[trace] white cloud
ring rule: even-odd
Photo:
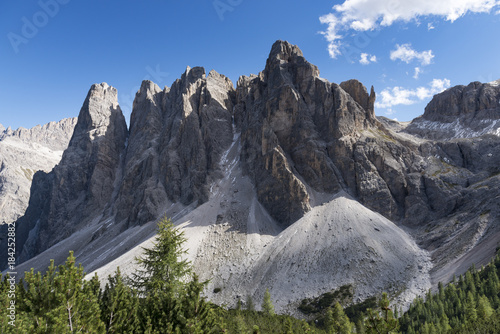
[[[363,65],[367,65],[371,63],[372,62],[377,62],[377,59],[375,55],[371,55],[366,53],[361,53],[361,56],[359,62]]]
[[[432,23],[428,23],[427,27],[429,31],[433,29],[435,29],[435,28]]]
[[[414,79],[418,79],[420,74],[422,71],[419,67],[415,67],[415,71],[413,77]]]
[[[500,0],[419,0],[395,0],[391,1],[383,0],[346,0],[341,4],[333,6],[333,12],[320,17],[320,22],[329,26],[323,33],[328,43],[328,48],[330,56],[334,58],[341,54],[341,40],[343,36],[339,33],[350,30],[361,31],[366,31],[389,26],[398,21],[404,22],[417,21],[420,17],[435,16],[452,22],[469,13],[488,13],[493,9],[498,10],[500,5]]]
[[[394,61],[399,60],[406,62],[407,64],[414,60],[419,61],[422,66],[429,65],[434,57],[431,50],[419,52],[415,51],[417,50],[412,49],[411,44],[407,43],[402,45],[397,44],[395,50],[390,51],[390,59]]]
[[[329,43],[328,46],[328,50],[331,58],[336,58],[341,53],[339,49],[340,47],[340,41],[339,41],[342,37],[339,35],[337,33],[339,23],[337,17],[331,13],[320,17],[320,22],[323,24],[328,24],[327,31],[321,32]]]
[[[417,87],[416,89],[407,89],[398,86],[391,88],[387,88],[378,94],[379,100],[375,103],[375,107],[379,108],[388,109],[392,114],[392,107],[398,105],[411,105],[413,104],[429,98],[436,94],[441,92],[450,87],[450,80],[446,79],[434,79],[426,86]]]

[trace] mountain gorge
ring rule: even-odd
[[[453,274],[463,272],[472,264],[488,263],[499,240],[500,202],[500,89],[497,83],[457,86],[435,96],[421,116],[408,125],[377,118],[374,113],[375,92],[354,79],[336,85],[320,77],[318,68],[307,61],[298,47],[279,40],[272,47],[263,72],[239,78],[236,88],[226,76],[199,67],[189,68],[168,89],[145,80],[135,97],[129,131],[118,104],[116,90],[106,84],[92,85],[84,103],[72,137],[60,163],[50,172],[36,172],[32,185],[29,206],[17,224],[19,270],[42,270],[50,257],[61,263],[71,248],[88,271],[96,270],[104,278],[119,266],[126,273],[134,270],[133,258],[154,241],[155,220],[166,215],[183,228],[188,240],[188,256],[202,279],[211,278],[206,294],[214,301],[232,306],[248,293],[260,301],[266,287],[276,299],[277,310],[292,312],[300,300],[317,296],[347,284],[355,286],[355,298],[359,301],[381,290],[389,291],[403,305],[439,281],[448,281]]]

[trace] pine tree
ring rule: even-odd
[[[294,334],[293,327],[292,323],[290,318],[287,318],[285,322],[285,326],[284,330],[285,334]]]
[[[266,289],[266,292],[265,292],[263,301],[262,306],[262,311],[266,314],[273,316],[275,313],[274,307],[271,300],[271,296],[269,290],[270,289]]]
[[[105,289],[101,296],[100,300],[101,312],[102,310],[101,318],[105,324],[107,333],[134,333],[139,329],[138,314],[139,301],[134,290],[129,287],[125,284],[119,268],[117,268],[114,276],[109,276]]]
[[[52,260],[46,274],[42,276],[39,272],[35,274],[32,270],[24,276],[28,288],[21,293],[22,303],[19,311],[25,315],[30,328],[30,333],[74,333],[78,332],[85,333],[104,333],[105,327],[100,318],[100,310],[96,293],[96,280],[86,281],[82,266],[76,267],[73,252],[71,252],[65,264],[56,269]]]
[[[397,331],[399,327],[398,320],[393,318],[393,314],[389,306],[389,300],[386,293],[384,292],[380,301],[379,302],[379,307],[382,314],[380,314],[374,310],[368,309],[368,317],[366,327],[368,333],[385,334],[398,332]]]
[[[476,321],[477,320],[477,316],[476,303],[473,295],[471,291],[470,290],[467,294],[467,299],[465,305],[465,318],[468,323],[472,323]]]
[[[180,257],[188,252],[181,247],[186,240],[183,232],[175,228],[171,221],[165,217],[158,223],[158,230],[155,243],[152,248],[143,248],[144,256],[136,259],[141,268],[136,271],[132,276],[132,284],[142,292],[160,291],[177,294],[183,285],[182,279],[191,273],[190,263],[186,260]]]
[[[250,311],[254,311],[255,309],[255,307],[252,296],[249,294],[248,293],[246,300],[246,310]]]
[[[351,333],[352,329],[352,325],[349,320],[349,319],[344,312],[344,311],[341,305],[338,302],[334,305],[333,310],[334,328],[336,331],[336,333],[342,334],[346,334]]]
[[[485,296],[480,296],[478,302],[477,311],[477,315],[479,319],[481,319],[485,320],[489,318],[494,312],[494,311],[487,297]]]

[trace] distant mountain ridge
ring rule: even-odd
[[[21,128],[14,130],[0,126],[0,222],[13,222],[23,214],[28,205],[29,195],[32,177],[39,170],[50,171],[59,161],[68,144],[76,122],[76,118],[69,118],[56,122],[51,122],[41,126],[39,125],[30,129]]]
[[[189,256],[203,279],[212,278],[210,289],[223,289],[221,294],[207,292],[210,298],[229,305],[245,292],[261,298],[260,285],[268,285],[273,295],[280,296],[293,289],[293,300],[280,300],[279,309],[291,311],[293,303],[355,281],[357,269],[363,268],[370,280],[359,285],[357,297],[362,299],[370,295],[370,286],[388,290],[401,287],[403,303],[440,280],[445,281],[471,263],[485,263],[494,252],[500,231],[500,170],[500,137],[494,133],[481,137],[435,140],[433,131],[412,133],[411,128],[379,121],[374,114],[375,92],[354,79],[336,85],[320,77],[318,68],[306,61],[299,47],[279,40],[272,47],[264,70],[257,75],[239,77],[236,89],[228,78],[212,70],[207,76],[201,67],[190,68],[169,88],[161,89],[151,81],[144,81],[135,98],[129,131],[118,104],[116,89],[104,83],[92,86],[82,107],[74,133],[59,165],[49,173],[37,173],[33,182],[29,207],[18,221],[18,256],[25,270],[51,257],[62,263],[69,249],[73,249],[87,270],[97,270],[105,278],[118,264],[125,273],[133,270],[133,258],[141,252],[138,244],[149,245],[154,234],[154,222],[165,214],[185,229],[190,249]],[[449,117],[469,117],[462,104],[479,106],[480,110],[471,112],[478,117],[495,115],[496,87],[474,84],[451,89],[436,96],[426,109],[425,121],[434,124],[442,123]],[[330,260],[320,270],[306,263],[296,263],[295,257],[309,263],[324,256]],[[405,226],[424,249],[418,249],[412,238],[399,226]],[[315,283],[301,290],[310,275],[315,277]],[[388,272],[398,273],[394,281],[385,279]],[[335,272],[345,272],[345,277],[333,279]],[[291,274],[289,283],[278,284],[286,278],[285,272]],[[375,262],[362,262],[359,253]],[[451,115],[443,105],[459,112]],[[334,255],[341,253],[344,260],[337,261]]]
[[[461,85],[453,87],[435,96],[427,106],[423,115],[412,121],[405,131],[425,138],[439,140],[455,138],[470,138],[488,134],[500,135],[500,80],[487,83],[473,82],[466,86]]]

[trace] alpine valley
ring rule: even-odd
[[[375,92],[354,79],[336,85],[320,77],[319,69],[307,61],[298,47],[279,40],[272,47],[263,71],[257,75],[241,76],[235,86],[226,76],[199,67],[189,68],[169,87],[162,89],[150,81],[144,81],[135,97],[129,129],[118,103],[116,89],[104,83],[91,86],[77,119],[24,131],[0,130],[0,206],[4,222],[16,221],[17,271],[44,271],[50,259],[62,264],[72,249],[88,273],[104,279],[119,267],[124,275],[133,272],[143,248],[153,245],[157,221],[166,215],[186,233],[188,256],[201,280],[211,279],[204,293],[211,301],[233,307],[248,295],[261,301],[267,287],[272,295],[277,312],[295,314],[302,299],[315,297],[348,284],[354,288],[354,301],[361,301],[384,290],[402,307],[441,282],[449,282],[455,274],[462,274],[473,264],[479,266],[490,262],[500,239],[500,81],[456,86],[434,96],[422,116],[406,124],[374,115]],[[6,250],[6,238],[0,240],[1,251]],[[6,257],[1,257],[1,268],[6,269]]]

